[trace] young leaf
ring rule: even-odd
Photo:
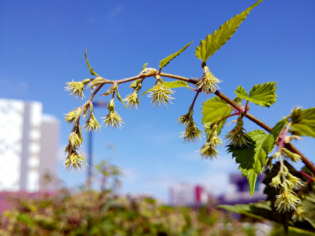
[[[200,44],[196,49],[195,53],[196,57],[203,61],[204,62],[206,62],[209,57],[211,56],[219,49],[230,39],[237,29],[242,22],[244,21],[246,17],[252,9],[258,5],[262,0],[258,0],[258,1],[241,13],[235,16],[221,25],[219,29],[214,31],[211,35],[207,35],[207,36],[205,40],[201,40]]]
[[[209,122],[213,122],[217,121],[231,113],[232,109],[225,101],[218,97],[214,97],[210,99],[203,103],[202,110],[203,117],[202,119],[202,123],[205,124]],[[219,135],[224,124],[225,120],[218,125],[218,129],[217,131]]]
[[[100,77],[95,71],[94,73],[94,71],[90,65],[88,60],[87,57],[87,50],[85,50],[85,58],[86,62],[91,74],[95,76]]]
[[[145,63],[142,68],[142,70],[145,70],[148,64],[149,63]]]
[[[126,107],[127,110],[128,108],[126,104],[125,104],[118,91],[117,89],[116,91],[118,100]]]
[[[299,108],[293,111],[289,118],[291,118],[292,124],[290,127],[300,135],[315,137],[315,108],[311,108],[303,110]]]
[[[238,98],[241,99],[247,99],[248,97],[248,95],[244,88],[241,86],[239,86],[237,87],[235,92]]]
[[[285,126],[285,120],[280,120],[271,130],[270,134],[273,135],[275,143],[276,141],[277,143],[280,133],[281,135],[281,132]]]
[[[276,102],[276,99],[277,95],[275,94],[276,88],[277,90],[276,84],[278,83],[274,82],[266,82],[268,83],[254,85],[250,92],[248,97],[247,100],[258,105],[265,106],[269,106]]]
[[[173,54],[165,58],[160,61],[160,68],[162,68],[166,66],[169,62],[175,58],[189,47],[192,42],[189,43],[181,49]]]
[[[172,88],[187,87],[188,85],[188,83],[180,80],[176,80],[178,81],[164,82],[164,84],[165,86],[172,89]]]

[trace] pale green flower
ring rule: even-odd
[[[65,89],[69,91],[73,95],[77,98],[79,97],[83,98],[84,96],[84,92],[83,94],[85,84],[83,82],[79,81],[80,82],[74,81],[70,82],[66,82],[67,86]]]
[[[155,102],[158,106],[164,104],[170,103],[170,100],[175,99],[170,95],[174,93],[170,88],[166,87],[163,83],[158,83],[160,84],[155,85],[149,93],[149,97],[152,97],[152,103],[155,104]]]
[[[178,120],[181,124],[186,124],[190,121],[192,120],[192,111],[191,109],[188,113],[179,117]]]
[[[68,156],[65,162],[65,163],[66,168],[73,168],[77,169],[82,167],[84,163],[85,165],[86,163],[86,161],[84,157],[76,152],[74,152],[69,155]]]
[[[112,111],[107,115],[106,115],[105,119],[105,123],[107,127],[111,126],[117,128],[117,127],[121,127],[124,122],[123,121],[121,117],[120,117],[116,111]]]
[[[79,107],[66,114],[65,121],[66,121],[70,123],[74,121],[74,120],[78,120],[80,117],[82,113],[82,109]]]
[[[71,146],[76,147],[81,145],[83,141],[83,139],[81,135],[80,135],[75,132],[71,132],[69,136],[69,142]]]
[[[96,130],[100,128],[100,126],[98,122],[93,113],[92,112],[90,116],[87,120],[84,126],[84,127],[87,131]]]
[[[303,221],[304,219],[304,214],[305,212],[302,206],[300,205],[298,205],[295,211],[292,216],[292,220],[296,222],[297,221]]]
[[[285,212],[292,211],[296,210],[298,204],[301,204],[301,200],[295,194],[295,193],[290,190],[286,189],[288,188],[283,188],[283,189],[280,194],[276,196],[275,206],[279,212]]]
[[[202,157],[205,158],[211,158],[216,157],[218,153],[216,149],[216,145],[214,145],[214,144],[210,142],[206,142],[202,147],[200,150],[201,154]]]
[[[274,177],[273,176],[272,180],[269,185],[274,188],[276,189],[280,187],[282,183],[281,182],[280,176],[278,175]]]
[[[209,69],[208,66],[203,66],[204,74],[202,78],[197,84],[198,88],[202,88],[202,91],[206,93],[214,93],[217,89],[218,88],[217,83],[222,82],[212,74]]]
[[[195,142],[199,139],[201,139],[202,132],[198,129],[194,121],[192,119],[187,122],[186,129],[182,135],[183,138],[184,136],[184,141],[188,142],[192,141]]]
[[[245,130],[243,127],[243,122],[242,118],[239,118],[238,117],[236,126],[227,134],[225,138],[228,140],[229,144],[230,145],[234,147],[239,147],[246,146],[249,142],[250,138],[249,137],[245,132]]]
[[[132,107],[136,107],[136,109],[139,104],[140,104],[138,94],[135,90],[134,92],[128,95],[127,96],[124,100],[124,102],[125,100],[127,104]]]
[[[299,190],[300,188],[304,186],[304,185],[301,180],[301,179],[289,173],[287,175],[287,179],[291,184],[291,189],[295,190]]]

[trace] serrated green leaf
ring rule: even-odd
[[[239,168],[241,169],[243,175],[247,177],[250,189],[251,196],[255,190],[255,185],[257,178],[258,174],[262,173],[262,171],[268,160],[268,155],[272,150],[274,146],[274,139],[272,135],[269,135],[265,132],[261,130],[255,130],[248,133],[249,139],[247,146],[243,147],[236,147],[228,144],[228,152],[231,152],[233,157],[235,157],[235,161],[240,164]]]
[[[202,119],[202,123],[205,124],[211,122],[215,122],[228,115],[231,113],[232,109],[225,101],[218,97],[213,97],[202,104],[202,112],[203,116]],[[225,122],[225,120],[219,123],[217,131],[219,135]]]
[[[117,95],[116,95],[119,101],[124,105],[127,110],[128,108],[126,104],[125,104],[118,91],[117,89],[116,91]]]
[[[207,35],[207,36],[205,40],[201,40],[200,44],[196,49],[195,54],[197,58],[198,58],[204,62],[206,62],[209,57],[211,56],[219,49],[230,39],[237,29],[242,22],[244,21],[246,17],[252,9],[258,5],[262,0],[259,0],[240,14],[234,16],[234,17],[227,21],[222,25],[221,25],[219,29],[214,31],[211,35]]]
[[[290,117],[292,121],[292,125],[290,127],[300,135],[315,137],[315,108],[311,108],[307,109],[304,110],[300,109],[298,110],[300,111],[293,111],[293,112]],[[298,116],[294,114],[294,112],[299,112]]]
[[[85,50],[85,58],[86,62],[91,74],[95,76],[100,77],[92,68],[89,63],[89,62],[87,58],[87,50]]]
[[[183,48],[176,52],[165,58],[160,61],[160,68],[162,68],[166,66],[168,63],[169,65],[169,62],[175,58],[184,51],[190,46],[192,42],[189,42],[188,44],[183,47]]]
[[[235,94],[236,92],[236,94],[239,99],[247,99],[248,97],[248,95],[246,91],[242,86],[238,86],[236,89]]]
[[[275,140],[273,141],[277,142],[280,134],[281,134],[281,132],[285,126],[286,123],[285,120],[282,120],[278,122],[277,123],[271,130],[270,134],[273,135],[273,136]]]
[[[277,96],[275,92],[277,88],[276,85],[278,83],[274,82],[268,82],[264,84],[258,84],[253,86],[253,87],[249,93],[247,100],[258,105],[264,106],[268,106],[268,107],[276,102],[276,98]]]
[[[252,196],[254,194],[255,190],[256,183],[258,175],[255,171],[254,169],[248,169],[250,170],[242,169],[241,168],[242,175],[246,176],[247,178],[250,190],[250,195]]]
[[[234,158],[235,156],[235,161],[239,164],[240,169],[245,170],[249,170],[254,168],[255,158],[254,160],[255,152],[255,141],[251,139],[248,139],[248,141],[247,145],[242,147],[238,147],[231,145],[227,145],[227,151],[231,153]]]
[[[268,154],[272,151],[274,144],[274,139],[272,135],[268,135],[267,133],[262,130],[255,130],[248,133],[248,134],[255,142],[255,153],[254,158],[255,162],[254,165],[254,169],[257,173],[261,173],[268,159]]]

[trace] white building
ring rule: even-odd
[[[59,122],[56,118],[42,114],[42,104],[38,102],[28,102],[13,100],[0,99],[0,191],[20,191],[18,190],[33,192],[44,190],[55,190],[55,183],[48,183],[44,180],[46,175],[56,176],[57,168],[58,143],[59,133]]]

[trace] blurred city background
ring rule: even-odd
[[[13,1],[5,0],[1,2],[0,15],[0,212],[11,207],[6,198],[14,193],[33,197],[44,193],[53,194],[64,188],[74,191],[86,188],[88,180],[92,189],[99,190],[100,186],[93,178],[96,174],[95,166],[105,160],[107,164],[117,166],[120,173],[120,183],[115,190],[119,195],[137,197],[153,197],[166,205],[181,206],[202,206],[215,199],[216,203],[244,203],[264,199],[260,176],[254,196],[250,198],[247,182],[241,175],[235,162],[222,146],[219,150],[219,157],[213,160],[201,159],[198,150],[203,143],[184,143],[180,137],[185,128],[177,122],[178,117],[186,113],[194,95],[182,88],[176,90],[174,102],[167,107],[153,107],[146,95],[140,98],[141,106],[137,109],[126,109],[120,104],[115,105],[124,122],[122,129],[104,128],[92,134],[84,133],[85,144],[81,148],[82,153],[93,160],[91,167],[92,176],[89,180],[88,167],[78,170],[67,170],[64,165],[65,157],[64,151],[71,128],[64,120],[64,115],[83,103],[80,99],[73,99],[65,90],[65,83],[91,77],[84,59],[85,48],[91,64],[96,72],[105,78],[118,79],[136,75],[140,72],[143,64],[147,62],[149,67],[158,67],[159,61],[191,41],[193,45],[166,68],[165,72],[191,77],[201,77],[200,61],[194,57],[194,49],[205,36],[227,20],[253,3],[249,0],[231,2],[227,0],[190,2],[182,1],[137,2],[111,1]],[[253,105],[250,112],[272,126],[296,106],[308,108],[314,105],[315,43],[315,4],[314,0],[296,1],[265,1],[251,13],[230,41],[211,58],[209,65],[214,75],[223,81],[220,85],[220,90],[229,96],[234,97],[234,90],[240,83],[247,89],[258,83],[278,81],[277,103],[266,110]],[[314,141],[306,138],[297,145],[307,157],[314,152]],[[194,117],[201,129],[201,105],[208,97],[202,95],[197,99]],[[101,104],[96,110],[96,118],[101,122],[107,111]],[[120,87],[120,93],[124,97],[131,92],[128,85]],[[248,131],[256,129],[255,125],[248,122],[244,125]],[[107,97],[96,97],[97,102],[108,103]],[[142,90],[146,90],[154,84],[147,81]],[[221,134],[228,133],[226,127]]]

